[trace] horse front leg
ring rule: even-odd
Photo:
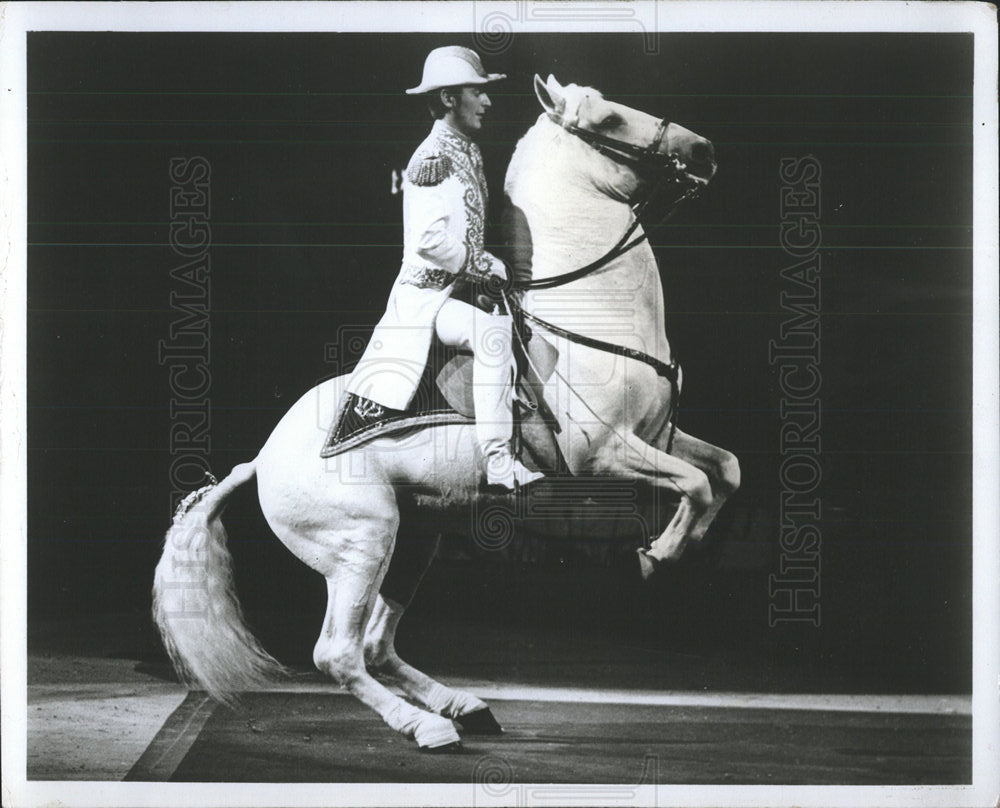
[[[697,536],[697,526],[708,516],[713,500],[713,489],[706,473],[689,462],[646,443],[631,433],[610,442],[595,455],[593,468],[596,472],[634,480],[640,480],[680,496],[680,504],[667,527],[648,549],[639,551],[640,568],[643,578],[649,578],[659,562],[679,559],[688,541]]]
[[[695,522],[690,538],[696,541],[700,541],[724,504],[739,488],[741,480],[740,466],[737,457],[730,452],[676,429],[671,449],[671,454],[682,459],[704,472],[708,478],[712,492],[712,500],[705,512]],[[666,430],[657,441],[657,447],[664,450],[667,439]]]

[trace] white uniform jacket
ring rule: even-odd
[[[390,293],[387,308],[349,382],[347,390],[394,409],[403,410],[410,405],[427,362],[437,314],[450,295],[458,277],[464,273],[482,277],[501,261],[484,250],[484,227],[488,197],[480,150],[477,145],[439,120],[409,161],[403,184],[404,237],[402,267]]]

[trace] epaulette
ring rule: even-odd
[[[432,186],[440,184],[451,174],[453,167],[451,158],[445,154],[436,155],[432,154],[412,163],[407,172],[407,177],[410,183],[417,186]]]

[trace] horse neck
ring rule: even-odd
[[[624,198],[615,198],[610,188],[618,170],[577,138],[542,116],[519,144],[510,165],[506,187],[509,201],[525,229],[514,235],[515,242],[529,240],[532,246],[532,276],[536,279],[549,277],[592,262],[608,251],[625,232],[632,220],[632,212]]]
[[[530,244],[532,279],[542,279],[567,273],[600,259],[618,242],[634,219],[628,203],[601,192],[599,185],[580,168],[595,162],[589,146],[547,121],[540,121],[518,146],[508,178],[507,189],[521,233],[512,234],[516,245]],[[570,330],[621,344],[630,344],[669,362],[669,348],[665,338],[663,291],[655,258],[647,242],[642,243],[590,275],[554,289],[532,292],[524,299],[525,307],[539,316]],[[643,234],[641,226],[632,234],[632,239]]]
[[[663,291],[655,259],[647,244],[643,244],[610,262],[606,267],[591,275],[551,289],[530,291],[523,299],[524,309],[555,325],[581,335],[639,350],[669,363],[672,357],[665,329],[665,308]]]

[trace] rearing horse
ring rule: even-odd
[[[378,713],[388,725],[428,749],[449,749],[460,741],[456,723],[469,732],[500,731],[486,704],[472,694],[450,689],[403,662],[394,651],[394,635],[403,611],[436,551],[437,537],[407,536],[396,544],[399,527],[421,503],[467,506],[476,499],[481,466],[472,426],[433,426],[405,436],[387,436],[324,461],[319,453],[348,377],[338,377],[309,390],[283,417],[256,458],[188,497],[177,512],[154,577],[154,615],[171,658],[184,678],[220,700],[263,684],[282,669],[247,630],[236,599],[221,513],[232,491],[256,477],[261,508],[272,530],[292,553],[327,579],[329,604],[313,657],[317,667]],[[639,556],[647,575],[659,562],[679,558],[687,541],[700,539],[725,500],[739,486],[739,467],[734,455],[688,435],[668,423],[676,385],[657,371],[673,362],[664,327],[664,299],[657,264],[629,205],[652,191],[656,166],[672,165],[692,182],[706,183],[716,171],[712,144],[690,131],[605,99],[598,91],[535,77],[535,90],[545,111],[516,147],[504,185],[519,227],[515,245],[525,313],[559,354],[541,395],[559,426],[559,447],[573,475],[624,478],[671,491],[680,503],[663,533]],[[591,263],[598,268],[550,289],[544,283]],[[402,699],[377,680],[387,677],[424,710]],[[629,249],[608,250],[622,232],[635,235]],[[394,597],[378,593],[388,572]],[[618,346],[617,352],[595,347],[597,340]],[[583,343],[563,335],[570,330],[585,337]]]

